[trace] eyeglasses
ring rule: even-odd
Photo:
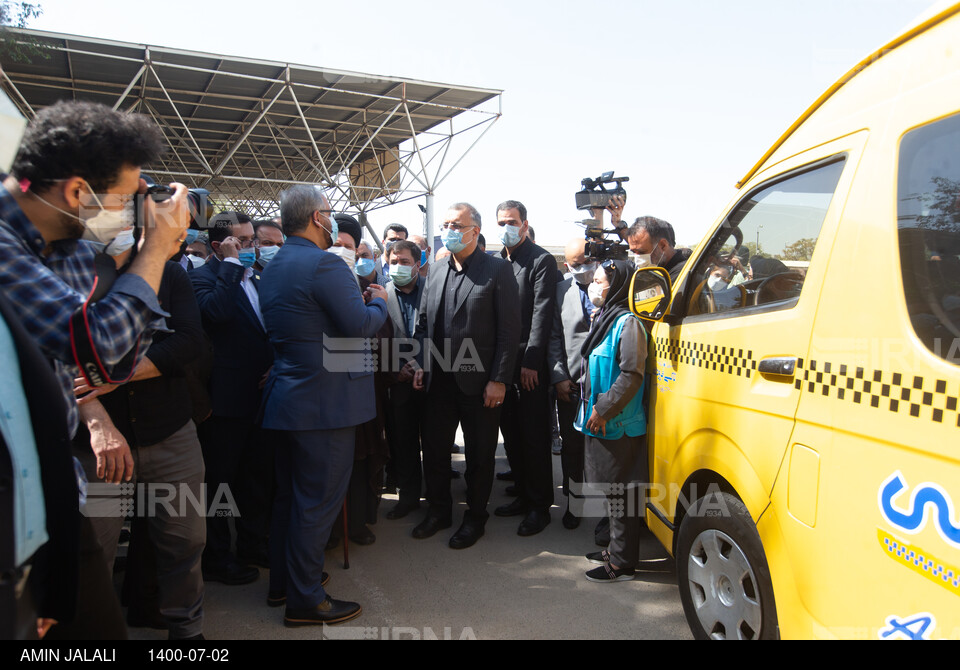
[[[440,227],[444,230],[449,230],[455,232],[460,232],[476,227],[472,225],[468,226],[462,226],[458,224],[444,223]]]
[[[239,239],[240,244],[240,248],[244,249],[255,248],[260,248],[260,241],[257,239]]]

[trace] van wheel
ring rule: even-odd
[[[689,509],[680,526],[676,556],[680,593],[688,625],[697,639],[778,639],[779,633],[773,591],[769,570],[755,524],[741,501],[728,493],[712,493],[697,500]]]

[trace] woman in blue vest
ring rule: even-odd
[[[587,559],[601,566],[586,573],[587,579],[596,583],[633,580],[637,563],[642,510],[636,490],[647,478],[646,419],[643,404],[644,371],[647,352],[647,335],[639,319],[629,311],[628,302],[630,283],[635,267],[627,261],[607,260],[598,268],[588,291],[591,300],[597,307],[590,333],[581,350],[585,362],[581,393],[582,402],[575,427],[585,434],[585,479],[605,491],[609,505],[610,527],[610,542],[607,550],[586,555]]]

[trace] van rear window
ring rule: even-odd
[[[909,132],[901,140],[898,179],[898,222],[901,265],[906,302],[913,327],[918,336],[931,351],[954,364],[960,365],[960,113]]]

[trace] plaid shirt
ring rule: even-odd
[[[85,241],[61,241],[51,244],[52,254],[43,256],[46,243],[6,189],[0,185],[0,288],[16,309],[22,323],[48,358],[52,360],[67,402],[71,432],[75,434],[78,424],[78,413],[73,391],[73,380],[79,372],[74,359],[69,331],[69,321],[76,310],[84,304],[93,287],[96,274],[94,259],[97,250]],[[113,369],[114,377],[132,371],[149,347],[152,331],[165,328],[162,317],[167,316],[160,306],[155,293],[141,277],[124,273],[116,281],[107,295],[89,307],[87,311],[93,345],[103,365]]]

